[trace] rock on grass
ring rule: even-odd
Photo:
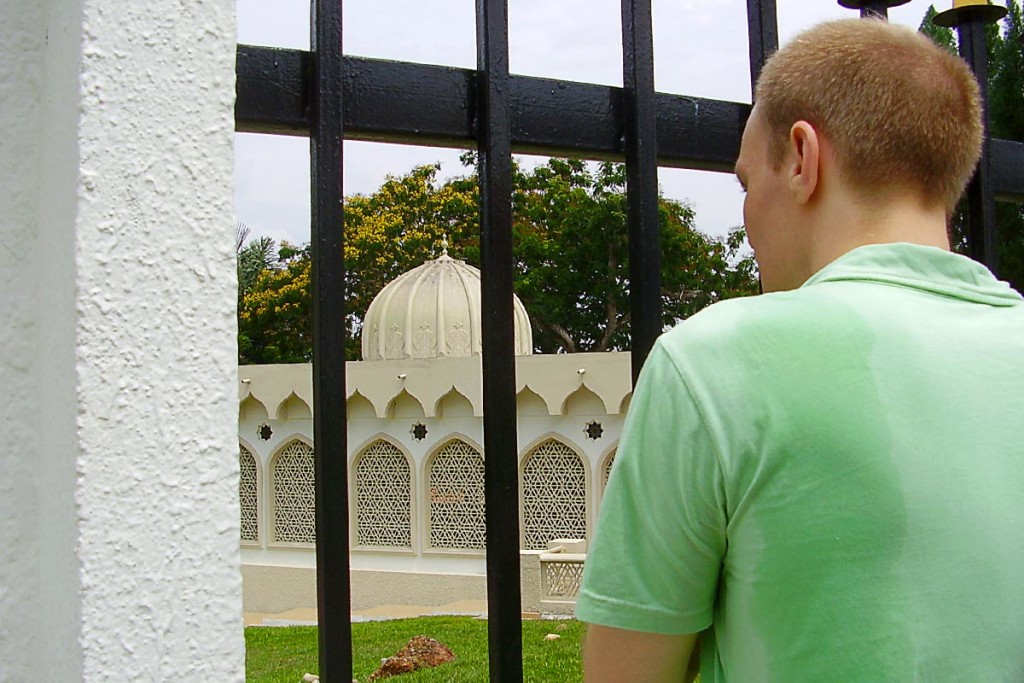
[[[383,660],[382,664],[367,680],[371,682],[386,678],[427,668],[435,667],[448,662],[454,661],[455,655],[447,646],[431,638],[424,636],[415,636],[393,656]]]

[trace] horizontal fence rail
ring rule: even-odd
[[[474,70],[345,56],[343,74],[344,127],[346,139],[470,149],[476,148],[476,74]],[[509,80],[511,135],[513,152],[624,161],[622,88],[514,75]],[[237,50],[236,131],[306,136],[310,126],[310,53],[298,50],[242,45]],[[742,133],[750,108],[748,104],[660,93],[656,95],[658,162],[660,166],[727,172],[733,171]],[[998,200],[1024,202],[1024,143],[993,139],[991,149],[995,191]]]

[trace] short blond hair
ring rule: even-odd
[[[979,158],[983,139],[982,108],[978,84],[966,63],[915,31],[880,20],[849,19],[824,23],[804,32],[767,61],[756,87],[755,102],[772,132],[771,158],[780,165],[792,124],[802,119],[813,125],[833,145],[844,177],[856,188],[868,194],[885,193],[895,188],[913,188],[927,201],[942,201],[950,213],[965,189]]]

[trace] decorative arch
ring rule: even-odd
[[[387,409],[387,417],[392,418],[421,418],[425,417],[425,410],[422,402],[407,390],[403,388],[389,403]]]
[[[240,469],[239,488],[240,516],[240,542],[244,545],[259,545],[261,540],[259,518],[260,513],[259,498],[260,482],[259,465],[253,449],[240,441],[239,446],[239,465]]]
[[[566,397],[561,405],[560,414],[565,415],[607,415],[607,409],[603,401],[597,394],[584,384],[581,385]]]
[[[313,446],[301,435],[294,435],[285,441],[271,459],[270,466],[272,505],[272,538],[275,543],[315,546],[315,475]]]
[[[438,399],[434,407],[434,415],[439,418],[446,417],[470,417],[474,416],[474,409],[470,399],[452,385],[451,389]]]
[[[599,483],[599,490],[602,497],[607,485],[611,470],[617,452],[618,442],[616,442],[601,458],[598,471]]]
[[[239,404],[239,422],[254,421],[264,421],[269,419],[268,411],[263,403],[250,394]]]
[[[554,436],[541,438],[528,452],[521,466],[522,544],[525,549],[545,549],[549,541],[559,538],[587,538],[587,468],[584,459],[578,450],[561,438]]]
[[[619,409],[619,414],[625,415],[627,413],[631,400],[632,396],[632,392],[630,390],[623,398],[620,404]]]
[[[353,535],[354,545],[366,548],[385,548],[412,549],[412,494],[413,488],[411,459],[400,446],[384,435],[380,435],[361,449],[353,462],[352,469]]]
[[[484,461],[481,448],[466,437],[458,434],[449,437],[429,456],[426,463],[427,544],[431,549],[454,550],[484,550],[486,543],[484,487]]]
[[[546,417],[550,415],[549,407],[544,399],[527,384],[517,395],[517,413],[520,417],[529,416],[542,416]]]
[[[278,405],[276,412],[277,419],[284,420],[312,420],[312,412],[308,403],[293,392]]]
[[[347,416],[349,419],[368,418],[377,418],[376,410],[368,398],[364,397],[357,389],[347,400]]]

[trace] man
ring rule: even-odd
[[[982,136],[978,87],[965,64],[911,31],[879,21],[850,20],[823,24],[802,34],[767,62],[735,170],[745,190],[744,217],[766,295],[716,304],[663,336],[652,351],[636,388],[585,571],[576,616],[590,623],[583,662],[588,683],[682,681],[699,632],[701,681],[1024,681],[1024,299],[978,264],[949,251],[946,223],[977,162]]]

